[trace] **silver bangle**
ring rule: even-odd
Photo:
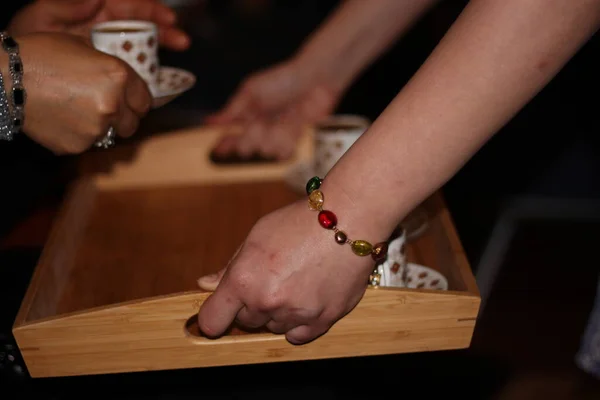
[[[21,131],[24,121],[24,110],[27,94],[23,84],[23,73],[24,75],[23,64],[19,52],[19,47],[16,41],[6,32],[0,32],[0,39],[2,42],[2,46],[9,56],[9,69],[12,80],[12,86],[11,93],[9,97],[12,108],[12,135],[16,134]]]

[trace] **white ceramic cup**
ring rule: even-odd
[[[379,277],[378,287],[388,287],[433,290],[448,290],[448,280],[439,272],[430,267],[408,262],[406,245],[407,241],[407,232],[403,228],[399,234],[389,243],[387,257],[386,261],[381,264],[377,267],[377,273]]]
[[[93,45],[96,49],[103,52],[119,58],[128,63],[144,80],[153,94],[156,92],[158,81],[160,65],[158,55],[158,29],[156,25],[150,22],[133,20],[118,20],[96,24],[92,29],[91,37]]]
[[[331,169],[343,155],[370,126],[370,122],[367,118],[356,115],[334,115],[317,125],[315,134],[313,168],[315,175],[324,178]]]
[[[378,271],[381,277],[380,280],[380,285],[386,287],[405,287],[407,276],[407,265],[406,244],[407,238],[405,229],[401,229],[400,235],[396,237],[388,244],[387,260],[378,267]]]

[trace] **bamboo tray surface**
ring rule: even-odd
[[[297,195],[289,190],[280,182],[253,183],[146,190],[139,189],[97,193],[96,200],[90,211],[87,227],[84,231],[79,248],[74,258],[74,267],[70,274],[57,310],[57,315],[110,304],[181,292],[197,290],[196,280],[205,274],[216,272],[226,264],[260,216],[298,199]],[[107,289],[98,287],[107,284]]]
[[[450,291],[370,288],[358,307],[324,336],[305,346],[291,346],[282,336],[260,331],[245,332],[235,328],[222,338],[213,340],[202,337],[193,321],[199,307],[208,295],[197,290],[196,278],[222,268],[261,216],[302,197],[281,180],[290,166],[311,156],[310,133],[302,142],[296,158],[285,164],[224,167],[215,167],[208,159],[208,153],[220,132],[200,128],[160,136],[110,152],[91,154],[81,163],[84,174],[71,189],[45,248],[15,323],[14,334],[32,376],[56,376],[238,364],[461,348],[469,346],[479,305],[477,288],[443,200],[436,193],[422,205],[430,216],[430,225],[426,233],[408,246],[409,261],[436,269],[448,279]],[[168,355],[159,355],[153,350],[170,348]]]

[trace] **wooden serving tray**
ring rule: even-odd
[[[193,321],[199,307],[209,294],[199,291],[196,286],[197,278],[224,266],[255,222],[263,215],[300,197],[281,180],[290,166],[311,156],[311,133],[304,137],[295,159],[283,164],[218,167],[209,162],[209,152],[220,133],[215,130],[198,128],[152,137],[138,144],[125,144],[109,151],[90,154],[83,159],[82,168],[85,173],[73,185],[56,220],[15,323],[13,333],[32,377],[64,376],[272,362],[465,348],[470,344],[480,301],[476,284],[447,210],[440,196],[436,194],[423,205],[431,217],[429,230],[409,246],[409,260],[435,269],[447,276],[450,291],[369,288],[359,305],[322,337],[307,345],[293,347],[282,336],[264,332],[245,332],[235,329],[218,340],[201,337]]]

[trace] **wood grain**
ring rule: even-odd
[[[267,213],[298,199],[297,195],[280,182],[259,182],[253,183],[189,187],[149,190],[144,189],[111,191],[98,193],[81,245],[75,257],[75,266],[67,279],[68,283],[58,307],[58,314],[138,299],[198,289],[195,281],[201,276],[215,272],[224,267],[259,218]]]
[[[127,151],[131,156],[126,166],[115,167],[113,158],[91,155],[83,165],[87,172],[72,187],[53,228],[14,326],[13,332],[32,376],[56,376],[224,365],[462,348],[469,345],[478,311],[479,298],[474,279],[442,198],[436,194],[422,205],[429,216],[429,229],[409,246],[409,260],[438,270],[448,278],[450,291],[370,288],[354,311],[337,323],[329,333],[307,346],[290,346],[281,335],[233,330],[217,341],[201,337],[190,321],[209,294],[196,291],[196,278],[223,267],[260,217],[299,198],[282,180],[286,169],[279,165],[238,166],[215,170],[204,157],[216,135],[214,131],[199,129],[153,139]],[[170,164],[158,175],[156,165]]]
[[[293,347],[280,335],[265,333],[226,336],[218,339],[192,337],[186,333],[185,324],[209,294],[203,293],[187,293],[90,310],[58,318],[23,325],[15,328],[14,333],[30,373],[34,377],[61,376],[246,364],[412,352],[452,349],[468,347],[475,323],[474,316],[479,306],[479,298],[468,294],[444,293],[432,293],[383,289],[370,289],[359,305],[324,336],[306,345]]]

